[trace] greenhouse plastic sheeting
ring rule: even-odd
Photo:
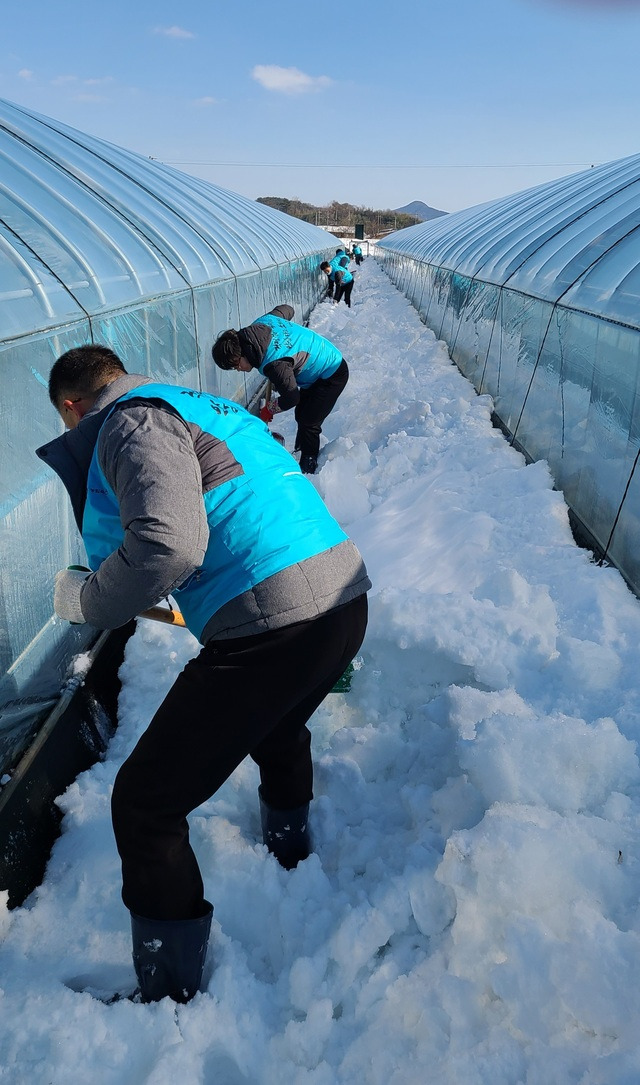
[[[249,404],[264,381],[258,374],[223,373],[212,364],[211,345],[221,330],[246,325],[281,302],[294,305],[296,321],[303,322],[327,288],[319,263],[335,253],[337,239],[319,228],[28,111],[0,99],[0,348],[2,403],[0,429],[3,463],[0,485],[0,531],[3,559],[0,571],[0,776],[14,763],[65,686],[73,658],[96,639],[96,630],[71,627],[52,615],[53,576],[59,568],[84,562],[84,553],[61,482],[36,459],[34,449],[58,434],[62,426],[47,397],[47,379],[53,361],[66,350],[86,342],[105,343],[119,354],[128,370],[175,384],[185,384]]]
[[[376,253],[387,273],[418,309],[422,319],[449,347],[452,358],[478,391],[492,395],[496,415],[513,440],[531,459],[547,458],[556,481],[593,547],[618,567],[636,593],[640,594],[640,321],[640,155],[634,155],[499,200],[400,231],[379,242]]]

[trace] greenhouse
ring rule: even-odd
[[[56,570],[83,560],[83,550],[61,482],[35,455],[36,448],[59,433],[62,425],[47,396],[47,379],[52,363],[65,350],[89,341],[106,344],[118,353],[129,372],[140,372],[166,382],[187,385],[253,405],[263,380],[259,374],[222,373],[211,362],[211,345],[222,329],[244,326],[282,301],[295,306],[295,320],[302,323],[327,287],[318,264],[335,250],[336,239],[316,227],[3,101],[0,105],[0,328],[3,466],[0,523],[2,546],[0,650],[0,776],[5,786],[12,768],[65,696],[81,683],[101,641],[95,629],[73,628],[52,615],[53,578]],[[68,673],[73,658],[76,674]]]
[[[635,155],[395,233],[378,244],[377,253],[391,279],[416,307],[424,321],[448,346],[452,359],[480,392],[492,395],[496,420],[528,459],[547,459],[557,487],[564,492],[579,537],[618,568],[634,591],[640,595],[640,473],[636,469],[640,447],[640,155]]]

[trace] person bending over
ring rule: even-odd
[[[343,298],[347,307],[351,308],[351,295],[354,283],[354,278],[348,267],[349,261],[345,256],[334,270],[335,292],[334,300],[337,305]]]
[[[300,452],[300,467],[303,473],[312,474],[316,471],[322,425],[347,383],[349,375],[347,363],[331,342],[310,329],[293,322],[294,308],[283,303],[241,330],[229,329],[221,334],[212,347],[213,360],[221,369],[248,372],[255,368],[269,380],[279,396],[271,409],[282,411],[294,408],[297,427],[295,450]]]
[[[107,347],[85,344],[62,355],[51,369],[48,394],[69,430],[37,451],[58,474],[68,488],[91,573],[62,569],[55,577],[54,606],[60,618],[100,629],[115,629],[170,594],[176,598],[189,629],[204,647],[184,668],[116,776],[112,798],[113,827],[122,865],[122,898],[131,915],[134,963],[143,1003],[167,997],[188,1002],[200,986],[212,916],[197,861],[189,841],[188,814],[213,795],[248,754],[260,768],[259,796],[263,842],[287,870],[308,856],[311,845],[307,823],[313,776],[308,721],[359,649],[366,629],[368,577],[360,553],[328,511],[318,493],[261,420],[230,400],[127,373],[121,360]]]
[[[332,266],[327,260],[320,264],[320,270],[327,275],[327,292],[326,297],[332,299],[334,294],[335,280],[335,272]]]

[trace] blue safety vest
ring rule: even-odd
[[[326,339],[310,329],[272,314],[267,314],[252,323],[268,326],[271,330],[271,338],[258,370],[264,375],[264,369],[269,363],[285,357],[294,357],[299,354],[309,355],[300,368],[294,368],[297,385],[302,388],[309,386],[319,379],[324,379],[332,375],[342,363],[342,356],[335,346]]]
[[[190,630],[199,640],[208,621],[220,608],[274,574],[325,551],[347,539],[311,483],[301,473],[296,461],[271,435],[263,422],[233,402],[190,389],[161,384],[146,384],[118,398],[113,408],[130,399],[158,399],[174,408],[181,418],[224,442],[243,472],[202,494],[211,535],[202,565],[174,594]],[[87,479],[87,493],[82,530],[90,568],[94,571],[124,540],[117,499],[99,464],[96,443]]]

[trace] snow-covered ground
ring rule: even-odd
[[[109,795],[115,772],[196,644],[186,632],[141,621],[123,663],[120,726],[104,761],[78,779],[59,802],[66,817],[43,884],[19,910],[0,912],[0,1081],[18,1085],[632,1085],[640,1081],[640,888],[639,835],[640,605],[614,570],[597,566],[572,542],[565,505],[542,462],[529,467],[490,424],[490,398],[478,396],[371,257],[357,273],[352,310],[323,301],[310,324],[340,346],[351,367],[350,383],[327,423],[317,488],[364,553],[373,583],[369,630],[350,694],[331,694],[313,720],[317,795],[311,811],[315,853],[293,873],[281,869],[258,840],[257,769],[248,761],[192,819],[192,836],[215,911],[204,990],[188,1006],[119,1004],[108,1006],[77,990],[88,984],[108,990],[133,979],[127,914],[120,900],[119,865],[109,822]],[[291,443],[294,419],[282,414],[275,422]]]

